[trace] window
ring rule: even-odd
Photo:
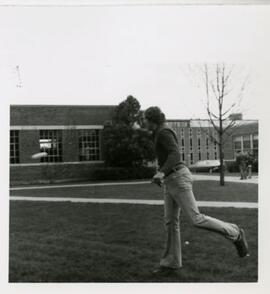
[[[236,153],[239,149],[240,152],[242,149],[242,137],[240,136],[236,137],[234,139],[234,150]]]
[[[245,150],[249,151],[251,147],[251,142],[250,137],[249,135],[245,135],[244,137],[243,135],[243,146],[244,150]]]
[[[185,150],[184,146],[182,146],[180,151],[181,155],[181,159],[184,163],[185,159]]]
[[[254,135],[253,136],[253,147],[254,149],[258,149],[258,135],[256,134]]]
[[[206,155],[208,156],[206,156],[208,161],[210,159],[210,155],[208,151]]]
[[[181,153],[181,159],[184,163],[185,161],[185,153]]]
[[[254,134],[252,137],[253,149],[253,153],[256,159],[258,159],[258,134]]]
[[[193,164],[193,153],[190,153],[190,163]]]
[[[10,133],[10,163],[12,164],[19,163],[19,131],[17,130],[11,130]]]
[[[198,155],[198,159],[201,160],[201,152],[199,152]]]
[[[185,145],[184,134],[184,130],[182,127],[181,132],[181,147],[184,147]]]
[[[181,137],[184,137],[184,130],[185,129],[181,128]]]
[[[215,160],[217,160],[218,159],[217,154],[217,152],[215,152],[214,155]]]
[[[61,162],[62,160],[62,134],[61,130],[40,130],[40,141],[39,139],[40,146],[40,150],[41,152],[45,152],[49,155],[41,158],[41,162]]]
[[[210,148],[209,147],[209,138],[207,133],[206,142],[206,149]]]
[[[205,143],[206,149],[209,149],[209,131],[207,131],[205,135]]]
[[[189,132],[189,138],[190,150],[194,149],[193,148],[193,138],[192,140],[193,135],[193,131],[190,127]]]
[[[82,161],[93,161],[100,160],[100,139],[99,130],[80,130],[79,133],[79,160]]]
[[[182,137],[181,142],[182,147],[185,146],[184,137],[183,139]]]
[[[238,136],[233,138],[234,149],[235,155],[237,152],[238,151],[245,151],[250,152],[248,151],[253,151],[254,155],[257,156],[258,152],[258,134],[253,134],[255,135],[247,134],[249,135]]]

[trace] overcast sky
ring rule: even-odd
[[[185,69],[187,64],[210,62],[224,62],[245,65],[249,68],[249,83],[241,107],[244,113],[244,118],[260,118],[260,112],[264,111],[263,102],[268,98],[267,85],[270,45],[266,40],[270,34],[269,15],[269,8],[261,7],[223,7],[138,6],[134,7],[104,7],[34,8],[8,8],[0,7],[0,62],[1,98],[13,104],[117,104],[130,95],[136,96],[144,109],[154,104],[160,106],[169,118],[207,118],[202,102],[205,93],[193,84]]]

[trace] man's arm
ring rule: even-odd
[[[160,143],[166,152],[167,150],[168,156],[165,162],[162,167],[160,167],[159,171],[164,173],[165,174],[166,174],[171,171],[171,170],[175,165],[181,161],[180,154],[178,147],[178,145],[172,132],[169,130],[163,129],[160,133],[158,139],[159,145]]]

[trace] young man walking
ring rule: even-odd
[[[236,158],[236,162],[239,167],[240,175],[240,180],[244,180],[247,179],[247,155],[243,152],[240,151],[240,149],[237,153]]]
[[[144,117],[144,121],[147,129],[152,131],[155,145],[155,150],[159,165],[159,169],[153,178],[153,182],[159,184],[164,183],[164,219],[167,236],[166,241],[166,246],[165,251],[160,261],[160,266],[152,271],[153,274],[166,274],[175,272],[182,267],[182,259],[180,235],[180,225],[179,223],[180,211],[183,210],[184,214],[192,225],[198,228],[204,229],[221,234],[235,245],[239,256],[244,257],[248,255],[248,247],[244,231],[235,224],[224,222],[218,219],[213,218],[200,213],[195,200],[192,189],[192,176],[189,170],[183,162],[181,162],[176,133],[165,124],[165,116],[158,107],[150,107],[145,112]]]

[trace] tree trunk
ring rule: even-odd
[[[220,185],[223,186],[225,185],[225,181],[224,168],[224,158],[223,149],[223,145],[220,145],[219,151],[220,153]]]
[[[225,185],[224,172],[224,161],[223,144],[223,130],[222,121],[221,117],[219,121],[220,135],[220,142],[219,146],[220,160],[220,186],[224,186]]]

